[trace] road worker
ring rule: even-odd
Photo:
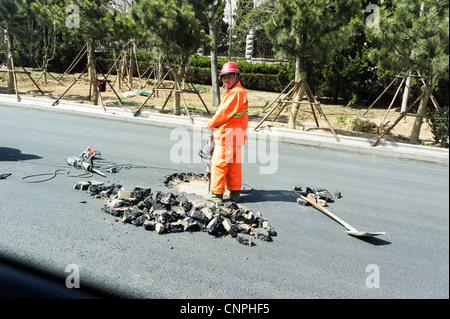
[[[241,166],[242,158],[242,147],[244,146],[247,134],[248,120],[248,101],[246,92],[240,82],[240,71],[238,65],[234,62],[228,62],[223,65],[220,75],[223,85],[227,90],[214,116],[206,126],[206,129],[211,130],[214,143],[214,149],[212,155],[210,170],[211,179],[210,182],[210,192],[205,198],[212,201],[222,201],[226,189],[230,190],[230,198],[232,201],[239,202],[241,190],[242,170]]]

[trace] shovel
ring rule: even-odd
[[[349,235],[359,237],[372,237],[376,236],[383,235],[386,233],[384,232],[373,232],[359,231],[338,217],[329,211],[325,208],[315,202],[304,196],[295,192],[295,191],[291,190],[292,193],[299,197],[303,200],[309,203],[326,214],[327,215],[332,218],[346,228]]]

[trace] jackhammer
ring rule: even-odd
[[[87,171],[87,172],[91,172],[96,173],[104,177],[107,177],[102,172],[98,170],[93,168],[93,164],[92,161],[96,154],[95,150],[94,150],[91,145],[86,151],[81,154],[81,157],[71,156],[65,159],[68,165],[69,165],[76,168],[81,168]]]
[[[208,193],[210,192],[211,182],[211,162],[215,144],[214,141],[212,134],[211,135],[207,140],[207,144],[206,144],[203,149],[199,150],[198,154],[201,158],[206,160],[207,161],[206,172],[208,179]]]

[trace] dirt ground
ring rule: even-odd
[[[360,105],[348,107],[342,104],[321,103],[320,107],[333,128],[338,135],[370,138],[375,139],[380,136],[383,131],[380,125],[384,123],[384,128],[390,127],[400,116],[400,99],[388,112],[388,105],[379,105],[368,110],[365,105]],[[47,76],[47,85],[41,72],[29,70],[36,86],[26,74],[17,74],[19,95],[47,98],[54,101],[64,94],[61,100],[86,104],[91,104],[88,97],[90,93],[89,82],[83,80],[77,81],[70,89],[66,91],[79,74],[67,75],[61,78],[61,74],[52,73]],[[132,86],[122,80],[120,84],[116,76],[107,77],[115,91],[107,83],[106,91],[101,93],[102,101],[105,106],[135,109],[139,108],[146,99],[147,101],[142,111],[166,113],[173,113],[174,99],[172,95],[164,109],[162,107],[168,95],[168,91],[158,91],[156,97],[152,97],[147,100],[146,96],[139,95],[125,99],[122,94],[125,92],[137,90],[150,93],[154,87],[154,82],[145,78],[134,78]],[[247,90],[251,124],[257,124],[277,105],[280,98],[280,93]],[[212,100],[211,87],[206,85],[194,85],[200,95],[193,93],[183,93],[186,104],[192,117],[211,117],[215,110],[211,108]],[[315,108],[319,126],[316,125],[311,105],[302,104],[297,117],[296,129],[313,132],[332,133],[324,117],[320,116]],[[381,140],[395,141],[408,143],[412,128],[416,118],[412,116],[406,116]],[[288,104],[274,123],[275,112],[261,124],[277,127],[287,127],[291,104]],[[425,145],[440,146],[433,142],[433,136],[428,124],[424,121],[420,135],[421,143]],[[7,85],[5,75],[0,82],[0,93],[5,94]],[[187,116],[182,98],[181,98],[181,116]],[[165,87],[173,87],[172,83],[166,80]],[[124,104],[120,104],[118,95]],[[212,114],[207,114],[206,107]],[[45,94],[40,94],[39,89]],[[85,75],[80,79],[86,79]],[[202,104],[202,99],[206,106]]]

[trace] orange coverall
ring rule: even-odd
[[[241,191],[241,186],[242,174],[241,170],[242,154],[242,147],[245,143],[247,134],[248,120],[248,101],[246,92],[239,81],[234,86],[223,95],[221,103],[216,113],[206,127],[208,129],[214,129],[213,136],[215,144],[211,162],[211,192],[215,194],[223,194],[225,191],[225,187],[230,191]]]

